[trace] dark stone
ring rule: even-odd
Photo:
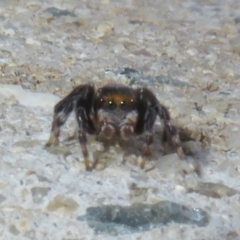
[[[236,17],[234,20],[235,24],[239,24],[240,22],[240,17]]]
[[[125,207],[118,205],[106,205],[99,207],[89,207],[86,212],[86,215],[78,217],[78,220],[87,220],[90,227],[94,229],[96,233],[106,232],[111,233],[120,234],[138,231],[145,231],[155,227],[155,228],[172,222],[183,224],[195,224],[199,226],[204,226],[208,225],[210,217],[206,211],[199,209],[193,208],[189,208],[183,205],[168,201],[162,201],[155,204],[145,204],[137,203],[130,205],[132,206]]]
[[[111,70],[109,69],[105,72],[112,72],[117,75],[123,75],[131,80],[130,83],[130,85],[142,86],[146,86],[153,85],[156,83],[160,83],[174,86],[179,87],[193,87],[195,86],[191,85],[188,83],[166,76],[147,76],[135,69],[131,68],[126,68],[120,69],[120,68],[117,70]]]
[[[64,10],[53,7],[49,8],[44,11],[47,12],[53,15],[53,17],[59,18],[63,16],[77,17],[77,15],[72,12],[68,11],[69,10]]]

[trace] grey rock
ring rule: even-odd
[[[144,231],[148,230],[152,228],[167,224],[173,222],[183,224],[195,224],[202,227],[208,225],[210,218],[209,214],[205,211],[201,209],[193,208],[189,208],[183,205],[176,203],[168,201],[163,201],[153,204],[147,204],[137,203],[130,205],[132,206],[125,207],[118,205],[106,205],[98,207],[90,207],[88,208],[85,216],[78,217],[78,220],[87,220],[90,227],[94,229],[96,233],[106,232],[110,233],[114,233],[119,232],[119,226],[122,232],[126,227],[125,232]]]
[[[34,203],[40,203],[42,200],[48,193],[51,189],[50,187],[33,187],[31,190],[32,198]]]
[[[55,17],[58,18],[59,18],[63,16],[77,17],[77,15],[72,12],[68,10],[59,9],[54,7],[51,7],[46,10],[44,11],[51,14]]]

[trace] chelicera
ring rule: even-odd
[[[149,146],[153,143],[154,129],[154,124],[158,115],[163,124],[163,136],[170,136],[173,145],[180,159],[184,158],[184,155],[176,128],[171,124],[169,112],[166,107],[159,102],[153,92],[144,87],[135,89],[121,84],[108,84],[95,90],[94,84],[84,84],[75,88],[65,98],[55,105],[51,133],[46,146],[59,145],[60,128],[66,121],[72,111],[75,111],[78,127],[78,138],[82,149],[86,170],[90,170],[96,166],[96,162],[91,165],[89,160],[89,156],[87,146],[87,134],[94,134],[98,136],[103,136],[108,139],[117,138],[125,140],[132,136],[146,133],[146,139],[142,149],[143,157],[150,154]],[[143,169],[146,161],[144,157],[140,165]]]

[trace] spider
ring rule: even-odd
[[[178,133],[176,129],[170,122],[170,115],[166,107],[159,102],[154,94],[147,88],[143,87],[135,89],[121,84],[108,84],[96,90],[93,84],[83,84],[74,89],[62,100],[55,105],[51,133],[48,141],[46,145],[47,147],[59,145],[60,127],[64,124],[72,111],[75,111],[78,128],[78,138],[80,143],[85,164],[86,170],[91,170],[97,165],[97,160],[90,166],[89,156],[87,146],[87,134],[94,134],[98,136],[103,136],[108,139],[116,138],[125,140],[134,135],[139,135],[146,132],[146,139],[142,149],[143,157],[150,154],[150,146],[153,142],[153,138],[154,132],[153,128],[157,115],[162,120],[164,129],[163,134],[166,141],[167,136],[171,136],[171,140],[180,159],[184,158],[184,155]],[[144,157],[139,167],[144,168],[146,160]]]

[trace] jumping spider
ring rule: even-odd
[[[90,170],[96,166],[97,160],[90,166],[87,147],[87,134],[102,135],[108,139],[117,138],[125,140],[134,135],[139,135],[146,132],[146,140],[143,146],[142,151],[143,156],[149,155],[150,151],[149,147],[153,141],[153,129],[157,114],[164,125],[164,131],[165,141],[169,134],[173,144],[180,159],[184,156],[176,128],[170,122],[170,116],[166,107],[159,102],[154,94],[147,88],[140,88],[134,89],[125,85],[113,84],[108,84],[96,90],[92,84],[84,84],[77,87],[54,107],[54,115],[52,125],[51,134],[46,146],[57,145],[59,142],[60,128],[66,121],[72,111],[75,111],[78,127],[78,136],[84,158],[86,170]],[[140,166],[144,168],[146,160],[144,156]]]

